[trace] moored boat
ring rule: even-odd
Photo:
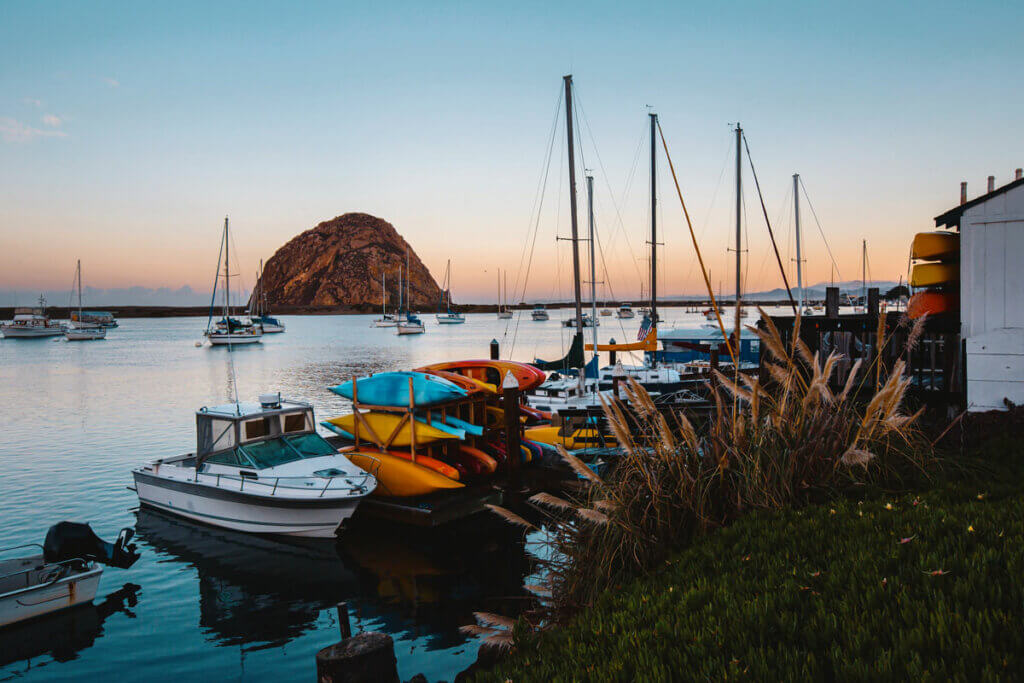
[[[547,321],[550,317],[548,312],[543,304],[537,304],[531,312],[531,316],[534,321]]]
[[[396,323],[397,335],[404,335],[423,334],[425,331],[425,326],[418,316],[409,313],[404,319]]]
[[[222,248],[224,268],[224,304],[223,317],[214,324],[213,319],[213,302],[216,296],[216,287],[220,279],[219,268],[216,275],[213,295],[208,320],[208,325],[204,335],[212,346],[226,346],[254,344],[262,341],[263,331],[261,327],[255,324],[250,320],[240,320],[231,316],[229,259],[230,254],[229,249],[230,241],[228,217],[225,217],[222,241]]]
[[[622,319],[631,319],[635,317],[635,313],[630,303],[623,303],[619,308],[616,314],[617,318]]]
[[[106,338],[106,327],[100,324],[92,324],[85,322],[85,317],[82,307],[81,260],[78,260],[76,268],[76,275],[78,299],[78,307],[77,316],[69,327],[65,330],[65,339],[68,341],[76,341],[99,340]]]
[[[261,395],[259,403],[238,403],[202,408],[196,412],[197,448],[195,452],[154,461],[132,471],[140,504],[208,524],[244,532],[327,538],[335,536],[360,503],[376,486],[376,479],[356,466],[315,431],[314,410],[308,403],[281,400],[279,394]]]
[[[15,308],[13,319],[0,325],[0,330],[5,338],[41,338],[58,336],[64,333],[66,327],[58,322],[52,321],[46,313],[46,300],[41,294],[38,308]]]

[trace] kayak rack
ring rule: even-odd
[[[432,424],[434,415],[439,415],[442,422],[451,417],[467,422],[483,426],[483,433],[479,435],[466,435],[473,443],[477,439],[486,439],[494,435],[497,430],[487,428],[487,409],[490,402],[488,395],[482,392],[442,403],[419,407],[416,406],[413,378],[408,378],[408,406],[387,406],[359,402],[357,376],[352,376],[352,405],[355,418],[353,433],[353,450],[358,450],[363,440],[386,452],[407,424],[410,430],[410,443],[409,448],[411,461],[415,463],[418,449],[428,447],[417,444],[415,423],[424,417],[427,425]],[[363,411],[385,412],[398,415],[400,419],[390,433],[383,437],[370,424]],[[417,416],[417,411],[426,414]]]

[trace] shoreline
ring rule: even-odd
[[[195,317],[207,317],[210,310],[208,306],[161,306],[127,305],[123,306],[95,306],[85,309],[110,311],[117,319],[142,318]],[[298,306],[283,306],[274,308],[272,315],[290,316],[297,315],[355,315],[378,314],[381,310],[378,305]],[[498,304],[465,304],[452,306],[453,311],[465,313],[497,313]],[[704,300],[658,301],[659,308],[709,307],[711,302]],[[52,319],[69,319],[71,311],[77,307],[48,306],[46,310]],[[786,306],[790,304],[787,300],[748,301],[744,306]],[[575,307],[572,302],[544,303],[545,309],[554,310]],[[0,307],[0,320],[9,320],[13,318],[15,307]],[[598,308],[616,309],[624,302],[609,301],[600,303]],[[511,310],[531,311],[535,304],[508,305]],[[647,302],[630,302],[637,313]],[[417,314],[430,316],[435,311],[422,309]],[[733,306],[730,302],[720,303],[723,309]],[[589,312],[590,304],[584,304],[584,313]]]

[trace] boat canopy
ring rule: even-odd
[[[273,407],[265,407],[259,404],[241,403],[201,409],[196,413],[197,435],[197,465],[214,453],[230,449],[242,444],[259,441],[288,434],[297,434],[315,431],[315,425],[312,405],[295,402],[282,402]]]

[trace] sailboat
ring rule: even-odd
[[[450,293],[451,283],[450,278],[451,274],[450,267],[450,260],[448,260],[446,267],[444,283],[442,289],[442,300],[439,304],[439,311],[436,317],[438,324],[461,324],[465,322],[465,318],[462,313],[451,310],[451,300]],[[446,304],[442,312],[440,304]]]
[[[502,289],[501,270],[499,267],[498,272],[498,304],[497,319],[509,319],[513,317],[513,311],[507,307],[507,270],[505,274],[505,299],[502,298]]]
[[[259,272],[257,276],[257,290],[254,295],[253,302],[250,312],[250,316],[253,323],[261,326],[264,334],[277,333],[283,333],[285,330],[285,324],[278,319],[269,315],[267,312],[266,299],[262,284],[263,274],[263,262],[261,258]]]
[[[225,217],[222,241],[222,248],[219,253],[218,262],[223,254],[224,272],[224,300],[223,319],[214,324],[213,319],[216,290],[220,277],[218,264],[208,321],[208,326],[204,334],[212,346],[234,345],[260,343],[263,333],[261,328],[250,321],[244,321],[231,317],[230,294],[229,249],[230,242],[228,217]]]
[[[382,294],[381,300],[382,312],[381,317],[374,320],[371,326],[380,328],[389,327],[396,327],[398,320],[398,313],[387,313],[387,307],[386,274],[382,272],[381,276]],[[399,295],[401,298],[401,265],[399,268]],[[402,308],[400,303],[399,308]]]
[[[83,322],[81,271],[81,262],[79,259],[77,262],[75,278],[77,282],[78,306],[78,313],[77,322],[73,322],[65,331],[65,339],[68,341],[80,341],[105,339],[106,333],[106,328],[101,325],[90,325]]]
[[[805,316],[813,315],[814,311],[805,302],[802,281],[801,235],[800,228],[799,197],[799,174],[793,174],[794,210],[796,253],[797,277],[798,301],[798,310]]]
[[[406,293],[405,300],[407,308],[399,311],[396,323],[396,333],[399,335],[406,335],[423,334],[425,331],[425,325],[416,315],[408,310],[411,303],[411,290],[410,286],[411,276],[411,272],[409,268],[409,255],[407,249],[406,254]]]

